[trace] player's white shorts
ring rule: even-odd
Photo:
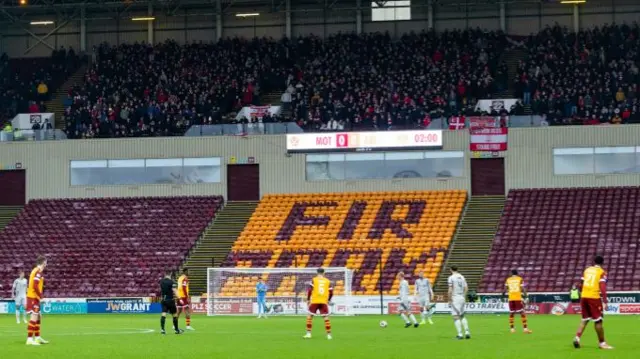
[[[411,301],[407,300],[401,300],[400,303],[400,310],[406,311],[409,312],[411,311]]]
[[[451,315],[455,316],[459,315],[463,315],[465,311],[465,307],[466,301],[464,297],[453,297],[452,300]]]
[[[26,297],[16,297],[15,300],[15,305],[17,311],[21,306],[24,309],[26,309]]]
[[[421,308],[422,310],[422,308],[430,306],[431,302],[430,303],[430,298],[426,297],[418,297],[418,302]]]

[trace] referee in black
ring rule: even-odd
[[[173,318],[173,323],[175,334],[181,334],[184,332],[178,328],[177,308],[175,301],[177,297],[177,284],[172,279],[172,271],[166,271],[164,278],[160,280],[162,313],[161,318],[161,334],[166,334],[165,325],[167,313],[171,314]]]

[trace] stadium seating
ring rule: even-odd
[[[112,297],[153,295],[157,290],[157,283],[166,268],[174,269],[178,267],[201,233],[213,218],[223,202],[220,196],[206,197],[128,198],[41,200],[31,201],[0,235],[0,277],[3,283],[11,283],[19,269],[30,271],[38,254],[47,255],[50,264],[46,270],[45,297]]]
[[[525,279],[531,292],[567,292],[580,278],[584,268],[591,264],[595,254],[605,255],[605,268],[609,274],[609,290],[628,290],[635,289],[640,278],[640,267],[637,235],[640,231],[640,223],[636,214],[640,198],[640,187],[607,188],[531,189],[510,191],[508,198],[481,285],[481,292],[502,292],[505,278],[513,268],[518,269]]]
[[[396,293],[398,284],[395,276],[402,270],[411,278],[421,270],[433,281],[438,274],[466,199],[466,192],[459,190],[437,191],[323,193],[271,195],[265,196],[237,241],[223,266],[228,267],[306,267],[313,268],[322,266],[345,267],[356,270],[352,288],[353,294],[376,294],[381,281],[384,293]],[[219,294],[229,296],[252,295],[257,277],[244,277],[227,281]],[[278,288],[272,288],[271,296],[290,295],[292,282],[284,280]],[[340,295],[342,283],[337,283],[336,292]],[[380,256],[382,256],[382,273],[379,272]]]

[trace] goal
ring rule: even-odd
[[[271,313],[281,315],[308,315],[306,304],[307,289],[312,279],[317,273],[315,268],[208,268],[207,275],[207,312],[208,316],[221,315],[252,315],[258,313],[256,287],[259,279],[263,280],[268,287],[266,301]],[[326,277],[332,282],[334,289],[334,295],[330,309],[332,315],[352,315],[351,294],[351,285],[354,271],[343,267],[324,267]]]

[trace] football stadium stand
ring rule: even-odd
[[[35,255],[46,254],[51,265],[47,272],[46,297],[115,297],[154,296],[157,290],[157,282],[167,268],[177,269],[204,229],[211,221],[224,201],[220,196],[205,197],[125,198],[42,200],[32,200],[23,210],[0,234],[0,278],[13,278],[19,270],[31,271]],[[11,297],[5,288],[4,297]]]
[[[636,212],[640,198],[640,187],[611,187],[607,188],[574,188],[510,190],[498,231],[493,244],[481,286],[481,292],[499,292],[503,289],[505,275],[512,269],[518,269],[527,280],[529,292],[565,292],[579,280],[577,268],[584,268],[592,263],[593,256],[597,253],[604,255],[607,261],[605,265],[610,279],[609,290],[632,290],[640,279],[638,262],[639,254],[637,237],[640,227]]]
[[[337,266],[357,270],[352,285],[352,294],[379,294],[380,280],[383,291],[388,294],[396,294],[398,287],[396,276],[399,271],[405,271],[411,279],[420,270],[433,281],[438,275],[467,198],[467,191],[459,190],[443,191],[368,192],[287,194],[265,195],[244,230],[236,241],[223,266],[228,267],[267,267],[271,268]],[[222,295],[233,296],[252,295],[255,284],[250,276],[238,281],[228,281],[222,291]],[[280,288],[273,288],[273,295],[288,295],[285,282]],[[338,284],[335,291],[339,294],[341,289]]]

